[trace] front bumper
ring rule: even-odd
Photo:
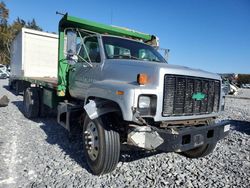
[[[156,148],[154,149],[158,150],[165,151],[171,152],[169,151],[179,152],[186,151],[197,147],[205,144],[214,143],[222,139],[229,134],[230,126],[231,125],[227,122],[222,122],[218,123],[206,126],[181,128],[174,130],[175,131],[158,129],[157,132],[159,135],[163,140],[162,144],[161,144]]]

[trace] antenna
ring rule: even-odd
[[[56,11],[56,14],[59,15],[65,16],[67,13],[63,13]]]

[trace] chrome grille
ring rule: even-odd
[[[204,78],[187,76],[177,75],[169,75],[169,74],[164,77],[163,111],[162,114],[164,116],[181,116],[199,114],[206,114],[219,111],[220,89],[220,81],[218,80],[208,79]],[[192,98],[195,93],[200,93],[206,96],[201,100],[196,100]]]

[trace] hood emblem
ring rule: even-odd
[[[194,93],[192,96],[192,99],[197,100],[199,101],[204,99],[206,95],[200,92],[196,92],[198,93]]]

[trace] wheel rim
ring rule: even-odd
[[[94,122],[90,122],[87,126],[87,128],[85,132],[84,133],[84,138],[85,143],[84,143],[88,154],[90,158],[90,159],[94,161],[98,157],[99,151],[99,137],[97,128]]]

